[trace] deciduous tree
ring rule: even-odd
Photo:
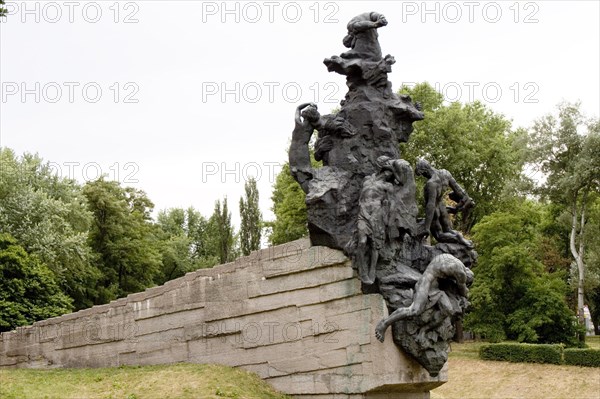
[[[571,254],[577,265],[577,309],[581,323],[583,323],[583,312],[586,269],[585,262],[587,241],[586,236],[586,226],[589,208],[596,194],[600,192],[600,121],[596,119],[588,119],[581,113],[580,104],[561,103],[558,107],[558,117],[549,114],[537,120],[532,128],[530,144],[534,158],[534,165],[544,174],[545,180],[538,191],[553,203],[562,205],[570,217],[570,228],[569,247]]]
[[[38,156],[29,154],[18,157],[9,148],[0,148],[0,232],[10,233],[27,252],[37,257],[52,270],[62,290],[73,298],[75,307],[79,309],[90,306],[95,284],[100,275],[99,271],[91,261],[91,253],[88,243],[88,233],[92,220],[92,214],[88,211],[85,198],[82,194],[82,187],[73,180],[61,177],[53,172],[51,165]]]
[[[90,230],[89,243],[96,255],[96,264],[102,274],[95,303],[105,303],[112,299],[142,290],[153,285],[155,276],[159,271],[161,263],[159,244],[150,216],[153,205],[144,192],[130,188],[123,188],[117,183],[101,178],[93,182],[88,182],[84,188],[84,194],[87,199],[89,208],[95,218]]]
[[[526,132],[521,129],[513,130],[509,120],[479,102],[465,104],[457,103],[445,104],[442,95],[426,82],[412,87],[403,87],[399,92],[411,95],[413,100],[421,103],[426,119],[414,124],[415,129],[408,143],[401,144],[401,157],[414,165],[418,158],[423,157],[438,169],[447,169],[477,203],[468,219],[460,222],[460,228],[468,233],[473,225],[482,217],[500,209],[507,194],[524,185],[521,173],[526,157]]]
[[[525,342],[539,342],[544,343],[561,342],[574,346],[576,339],[576,329],[573,322],[575,314],[569,309],[565,297],[568,288],[560,273],[548,273],[541,261],[543,257],[541,228],[542,216],[545,211],[542,205],[527,201],[511,208],[510,212],[500,211],[484,217],[473,229],[479,255],[478,262],[474,269],[475,281],[470,293],[472,308],[466,319],[466,326],[489,340],[498,341],[507,338]]]
[[[22,246],[18,245],[16,239],[5,233],[0,233],[0,331],[10,331],[19,326],[30,324],[36,321],[68,313],[72,310],[72,300],[62,292],[56,281],[53,272],[36,257],[28,254]]]
[[[219,262],[218,253],[211,250],[207,220],[197,211],[192,206],[186,210],[179,208],[160,211],[157,217],[157,225],[161,242],[161,249],[162,261],[161,272],[156,276],[155,283],[161,284],[172,279],[182,276],[186,273],[200,268],[213,266]]]

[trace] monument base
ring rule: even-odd
[[[348,259],[339,251],[324,247],[311,247],[308,239],[257,251],[232,263],[196,271],[157,287],[99,306],[35,323],[0,335],[0,368],[112,367],[123,365],[147,365],[183,362],[220,364],[242,368],[256,373],[280,391],[298,398],[363,398],[367,399],[429,398],[429,391],[447,381],[447,365],[437,377],[431,377],[427,371],[394,345],[390,329],[386,332],[385,343],[380,343],[374,336],[375,325],[388,312],[383,297],[378,294],[362,295],[360,283]]]

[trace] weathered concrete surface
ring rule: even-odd
[[[66,367],[95,367],[160,364],[180,362],[215,363],[239,367],[255,372],[279,390],[303,398],[429,398],[429,391],[447,381],[446,369],[434,379],[416,362],[401,352],[393,342],[390,330],[384,344],[376,340],[373,333],[376,324],[388,311],[380,294],[362,295],[359,281],[348,260],[341,252],[324,247],[310,247],[309,240],[299,240],[279,246],[257,251],[232,263],[196,271],[157,287],[99,306],[43,321],[0,335],[0,367],[39,368]]]

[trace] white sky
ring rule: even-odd
[[[258,174],[262,213],[269,220],[273,175],[286,160],[295,107],[302,101],[316,101],[323,113],[335,108],[346,92],[345,77],[327,72],[322,59],[345,52],[342,42],[349,19],[365,11],[379,11],[387,17],[389,25],[379,30],[382,52],[396,57],[391,78],[395,91],[403,83],[427,81],[439,87],[449,100],[471,101],[477,98],[514,121],[515,126],[529,127],[534,119],[554,110],[560,100],[582,101],[584,111],[597,117],[600,113],[600,10],[598,1],[466,1],[448,2],[396,1],[250,2],[148,1],[50,2],[7,2],[11,14],[0,26],[0,145],[12,148],[18,153],[37,152],[61,173],[83,182],[103,172],[127,185],[145,190],[158,209],[193,206],[209,217],[216,201],[227,194],[235,223],[239,227],[238,205],[245,177]]]

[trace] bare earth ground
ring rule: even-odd
[[[453,351],[450,355],[449,362],[449,382],[432,391],[432,399],[496,399],[515,398],[538,399],[600,399],[600,368],[595,368],[541,364],[499,362],[478,360],[477,353],[480,343],[466,343],[464,344],[453,344]],[[599,350],[600,341],[594,339],[588,341],[589,346]]]

